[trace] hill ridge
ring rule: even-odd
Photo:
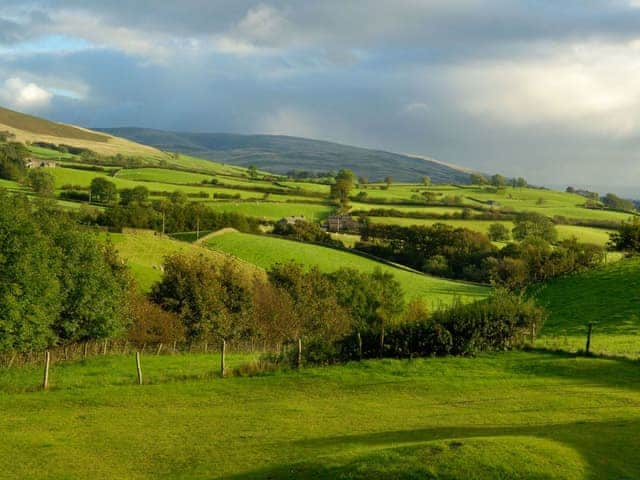
[[[452,165],[424,156],[396,153],[381,149],[374,149],[325,140],[319,140],[289,135],[249,134],[213,132],[187,132],[138,127],[118,127],[116,128],[96,128],[95,131],[107,133],[166,150],[192,155],[207,159],[246,167],[250,165],[276,173],[286,173],[293,170],[303,170],[313,172],[323,172],[345,168],[351,168],[357,175],[366,176],[371,180],[382,180],[388,175],[399,181],[419,181],[422,176],[429,175],[435,183],[468,183],[469,169]]]

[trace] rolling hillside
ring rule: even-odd
[[[453,281],[421,274],[401,268],[394,267],[356,254],[331,248],[272,237],[247,234],[234,232],[209,238],[204,245],[213,249],[231,254],[241,259],[266,269],[276,263],[282,263],[293,261],[310,266],[317,265],[321,271],[330,272],[342,267],[355,269],[365,272],[372,272],[376,267],[394,275],[401,284],[407,298],[420,297],[426,301],[430,308],[438,307],[441,303],[448,304],[455,298],[474,300],[486,297],[490,289],[485,286]]]
[[[585,349],[587,327],[588,323],[594,323],[591,347],[592,352],[613,355],[622,355],[634,358],[640,358],[640,258],[627,259],[575,275],[559,278],[548,283],[536,292],[536,300],[549,311],[549,317],[538,340],[538,346],[573,351]]]
[[[297,137],[266,135],[248,135],[217,133],[187,133],[124,127],[126,128],[95,129],[100,131],[156,147],[163,150],[179,152],[225,163],[243,166],[255,165],[256,167],[276,173],[285,173],[292,170],[302,170],[320,172],[350,168],[358,175],[366,176],[371,180],[381,180],[390,175],[397,181],[418,181],[422,175],[429,175],[435,183],[467,183],[469,175],[465,169],[452,166],[430,159],[411,156]]]
[[[139,156],[156,160],[164,159],[169,156],[155,148],[112,136],[107,134],[94,132],[83,128],[54,122],[37,117],[17,112],[0,107],[0,131],[7,131],[15,135],[16,140],[23,142],[43,141],[58,144],[64,144],[82,148],[87,148],[104,155],[114,155],[119,153],[123,155]]]

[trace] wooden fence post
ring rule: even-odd
[[[109,340],[105,339],[103,345],[103,355],[107,355],[108,345],[108,341]]]
[[[50,357],[50,352],[47,350],[45,353],[45,364],[44,371],[43,384],[43,388],[44,390],[48,390],[49,386],[49,379]]]
[[[88,350],[88,342],[85,341],[83,347],[83,359],[85,359],[87,358]]]
[[[226,344],[226,340],[222,338],[221,351],[221,376],[224,377],[225,375],[225,364]]]
[[[358,350],[359,360],[361,361],[363,357],[363,349],[361,333],[358,330],[357,334]]]
[[[141,367],[140,352],[136,352],[136,362],[137,372],[138,384],[141,385],[143,384],[142,371]]]
[[[531,326],[531,344],[533,345],[535,344],[536,336],[536,324],[534,321]]]
[[[163,343],[160,343],[157,350],[156,354],[159,355],[160,355],[161,352],[163,347]]]
[[[590,352],[591,336],[592,334],[593,324],[591,321],[588,325],[588,329],[586,345],[586,352],[587,356]]]
[[[298,337],[297,354],[297,368],[301,368],[302,366],[302,342],[301,337]]]

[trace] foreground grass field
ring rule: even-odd
[[[51,479],[119,478],[136,479],[172,478],[179,479],[394,479],[615,479],[640,477],[640,368],[630,361],[582,358],[553,354],[516,352],[468,358],[369,361],[341,366],[220,380],[216,375],[218,355],[142,356],[143,371],[150,385],[136,386],[134,357],[101,357],[66,365],[52,365],[50,392],[30,391],[41,381],[39,369],[0,370],[0,422],[3,426],[3,442],[0,452],[2,479],[44,478]]]
[[[587,324],[591,322],[594,326],[591,347],[592,352],[609,355],[622,355],[634,358],[640,358],[640,258],[624,260],[593,270],[551,281],[536,292],[536,299],[549,311],[549,316],[537,344],[542,347],[573,351],[584,350],[586,343]]]
[[[283,263],[292,260],[309,266],[316,265],[323,271],[334,271],[342,267],[352,268],[371,273],[376,267],[393,274],[402,285],[407,298],[422,297],[430,307],[436,307],[443,303],[448,304],[455,298],[473,300],[485,297],[489,292],[489,288],[478,285],[452,281],[420,274],[372,260],[349,252],[272,237],[233,232],[211,238],[205,243],[208,247],[225,252],[266,269],[276,263]]]

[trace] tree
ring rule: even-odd
[[[247,169],[248,174],[251,179],[254,179],[258,177],[258,172],[257,168],[253,165],[250,165]]]
[[[494,174],[491,178],[491,184],[496,187],[499,188],[506,186],[507,182],[506,178],[503,176],[499,174]]]
[[[42,169],[30,169],[27,176],[27,184],[33,191],[39,195],[47,197],[53,196],[55,189],[55,179],[52,174]]]
[[[116,185],[112,182],[103,177],[96,177],[91,182],[90,187],[91,199],[96,202],[103,203],[112,203],[116,201],[118,195]]]
[[[516,186],[520,188],[523,188],[527,186],[528,184],[525,178],[521,177],[518,177],[515,181]]]
[[[426,175],[422,177],[422,182],[425,187],[429,187],[430,186],[432,181],[431,182],[431,177]]]
[[[610,234],[609,247],[615,250],[636,253],[640,253],[640,217],[633,217],[627,221],[623,221],[617,231]]]
[[[470,183],[473,185],[485,185],[489,184],[489,182],[486,178],[486,177],[481,174],[477,173],[473,173],[471,174],[470,175]]]
[[[192,341],[209,339],[216,329],[218,316],[223,306],[217,265],[209,258],[202,255],[196,256],[189,256],[177,254],[165,258],[164,274],[161,280],[152,287],[151,299],[168,311],[179,315],[184,326],[187,338]]]
[[[70,214],[60,211],[52,204],[40,202],[34,207],[26,197],[13,196],[0,192],[0,256],[0,350],[13,349],[39,349],[71,341],[104,338],[123,332],[127,317],[127,293],[131,287],[127,269],[116,255],[112,247],[99,242],[95,234],[79,227]]]
[[[358,176],[358,184],[361,185],[365,185],[369,183],[368,178],[364,176],[360,176],[359,178]]]
[[[331,187],[331,197],[338,200],[343,205],[347,203],[349,195],[355,184],[355,175],[350,169],[341,169],[335,177],[335,183]]]
[[[488,233],[489,238],[493,241],[499,242],[506,241],[510,240],[510,232],[508,228],[504,224],[498,223],[494,223],[489,226]]]
[[[10,142],[8,143],[0,143],[0,178],[17,181],[21,179],[25,170],[25,162],[28,157],[29,152],[23,144],[16,142]]]
[[[633,202],[629,200],[624,199],[612,193],[607,193],[605,197],[602,198],[602,202],[606,207],[617,210],[630,211],[635,210],[635,206]]]
[[[394,180],[392,176],[386,176],[384,180],[384,182],[387,186],[388,188],[394,181]]]
[[[147,201],[149,196],[149,190],[144,186],[137,186],[130,189],[124,189],[120,191],[120,203],[123,205],[127,205],[133,202],[143,203]]]
[[[558,238],[558,233],[552,220],[546,216],[535,212],[524,212],[517,215],[514,222],[515,226],[512,231],[513,237],[517,240],[522,240],[534,238],[543,240],[550,243],[555,243]]]

